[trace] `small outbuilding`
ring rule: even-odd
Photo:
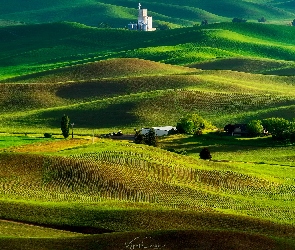
[[[168,135],[169,131],[173,129],[176,130],[176,127],[170,126],[164,126],[162,127],[151,127],[154,129],[156,136],[161,136]],[[141,134],[145,135],[146,134],[150,131],[151,128],[142,128],[141,130]]]

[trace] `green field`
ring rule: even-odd
[[[16,7],[0,5],[0,17],[5,25],[0,28],[0,109],[0,248],[5,249],[135,249],[140,245],[161,249],[295,249],[295,168],[294,143],[274,141],[270,136],[250,138],[229,136],[219,131],[228,123],[246,123],[252,120],[279,117],[293,121],[295,108],[295,70],[294,27],[278,24],[292,18],[290,2],[278,1],[222,1],[213,5],[211,1],[187,1],[185,8],[176,1],[149,2],[151,12],[157,22],[168,22],[179,28],[153,32],[136,32],[123,29],[104,29],[91,27],[95,13],[101,11],[101,21],[110,20],[110,24],[129,20],[136,12],[136,1],[54,1],[50,4],[44,1],[35,1],[26,6],[15,0]],[[120,129],[125,134],[133,134],[135,129],[152,126],[176,125],[180,118],[191,113],[199,114],[213,125],[211,130],[205,130],[201,136],[175,135],[160,138],[158,148],[137,144],[132,141],[107,139],[104,135]],[[60,132],[61,118],[66,113],[74,124],[74,139],[63,139]],[[212,161],[199,160],[199,151],[208,146],[212,155]],[[232,11],[240,16],[254,21],[240,24],[231,23]],[[194,23],[205,18],[221,23],[192,27]],[[260,24],[255,20],[263,15],[277,24]],[[33,24],[6,26],[7,22],[29,22]],[[44,139],[44,133],[53,133],[53,138]],[[84,23],[63,22],[45,23],[64,20]],[[61,20],[57,20],[61,13],[68,17]],[[76,15],[91,10],[87,15]],[[79,16],[80,20],[69,18]]]

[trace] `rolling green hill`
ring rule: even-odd
[[[0,28],[0,110],[0,132],[5,133],[0,140],[0,248],[44,249],[63,249],[65,245],[77,250],[82,247],[91,249],[132,248],[132,243],[147,241],[150,245],[171,249],[200,246],[200,249],[295,249],[294,182],[294,145],[272,141],[270,137],[260,138],[238,138],[206,133],[199,137],[175,135],[159,141],[160,149],[126,141],[97,138],[90,140],[93,134],[99,135],[122,129],[124,133],[134,133],[134,129],[149,126],[174,125],[185,114],[197,113],[220,129],[229,123],[246,123],[250,120],[277,117],[294,120],[295,103],[294,64],[295,58],[294,39],[295,31],[294,27],[254,23],[222,23],[152,32],[138,32],[121,29],[100,29],[77,23],[62,22],[54,23],[7,26]],[[277,23],[290,17],[284,1],[222,1],[213,8],[212,1],[188,1],[184,7],[176,1],[150,2],[151,12],[157,21],[167,21],[175,25],[191,25],[196,22],[195,18],[219,21],[230,20],[232,12],[248,19],[254,19],[263,15]],[[14,0],[15,10],[8,5],[2,6],[0,18],[28,22],[46,22],[59,19],[66,20],[78,16],[84,23],[91,24],[97,11],[101,12],[100,21],[125,22],[135,14],[134,1],[71,1],[35,2],[33,7]],[[75,140],[60,139],[60,119],[66,113],[74,124]],[[208,146],[214,155],[213,161],[199,160],[199,149]],[[53,139],[40,138],[45,132],[55,134]],[[22,133],[22,137],[9,137],[6,133]],[[187,154],[181,155],[167,150]]]
[[[53,1],[49,2],[44,0],[36,1],[30,1],[30,3],[25,3],[19,0],[16,0],[0,5],[0,19],[7,20],[18,21],[26,23],[38,23],[68,21],[81,23],[97,27],[101,23],[107,23],[113,27],[118,28],[126,27],[129,22],[137,20],[137,11],[138,1],[132,0],[123,1],[121,0],[103,0],[97,1],[93,0]],[[234,17],[238,17],[257,22],[257,19],[263,16],[270,22],[291,23],[289,22],[295,18],[292,12],[293,6],[291,1],[263,1],[259,0],[253,1],[232,1],[228,0],[218,1],[210,0],[205,2],[200,0],[196,1],[187,0],[183,2],[162,0],[163,1],[150,1],[147,3],[142,3],[143,8],[148,8],[149,12],[153,17],[156,25],[162,22],[168,22],[175,26],[191,26],[195,23],[199,23],[206,18],[210,23],[230,20]]]
[[[285,246],[294,245],[294,214],[291,205],[294,199],[293,181],[286,180],[280,171],[293,175],[293,169],[278,169],[275,178],[266,167],[258,167],[253,173],[231,164],[208,162],[154,148],[126,143],[101,140],[98,143],[49,154],[20,154],[4,153],[0,154],[0,172],[3,185],[1,187],[1,218],[29,223],[59,227],[86,227],[121,232],[144,230],[163,230],[164,234],[175,232],[184,235],[183,244],[199,244],[186,236],[192,230],[199,230],[196,235],[203,233],[217,239],[219,234],[232,233],[232,240],[221,242],[237,248],[236,238],[241,234],[254,240],[264,248],[270,245],[274,249]],[[50,234],[50,230],[30,228],[37,236]],[[69,237],[76,237],[73,235],[55,231],[56,235],[52,234],[50,238]],[[27,238],[26,225],[19,225],[19,235]],[[10,226],[7,222],[0,222],[0,228]],[[91,239],[79,236],[89,243],[94,244]],[[52,148],[58,142],[52,141],[48,146]],[[100,244],[109,242],[101,236]],[[239,240],[245,244],[251,244],[247,239]],[[69,245],[72,239],[68,238],[63,241]],[[11,240],[13,244],[19,244],[17,240]],[[250,245],[251,249],[255,249],[255,245]],[[10,237],[15,233],[10,230]],[[116,237],[116,233],[108,237]],[[163,238],[160,242],[166,242]]]
[[[98,61],[111,58],[137,58],[177,65],[187,65],[222,58],[241,58],[245,60],[256,60],[258,65],[261,59],[261,69],[258,68],[254,71],[260,73],[281,71],[277,74],[282,74],[286,68],[294,68],[292,62],[295,58],[295,53],[293,45],[293,39],[295,32],[295,28],[272,25],[266,25],[250,23],[241,24],[223,23],[199,27],[177,29],[158,32],[140,32],[112,29],[98,29],[72,23],[56,23],[52,24],[6,27],[0,29],[0,34],[3,38],[0,43],[0,64],[2,68],[1,80],[38,72],[42,72],[68,66]],[[266,59],[273,60],[273,64],[269,64],[267,69],[264,65]]]

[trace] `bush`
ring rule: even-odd
[[[203,148],[200,153],[199,155],[201,159],[206,160],[210,160],[212,157],[208,148]]]
[[[52,138],[52,134],[50,133],[44,133],[44,137],[47,138]]]

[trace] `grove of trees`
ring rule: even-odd
[[[212,125],[207,121],[203,118],[197,114],[190,114],[186,116],[181,118],[177,124],[176,128],[179,133],[192,134],[197,135],[201,134],[201,132],[203,129],[212,127]]]

